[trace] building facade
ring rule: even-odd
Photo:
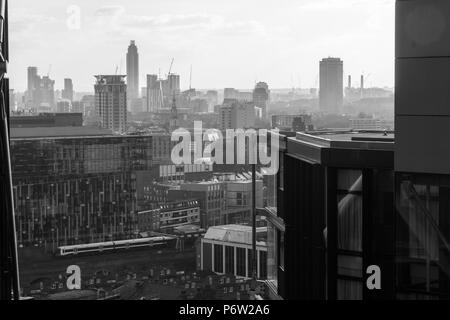
[[[262,112],[262,118],[265,119],[267,118],[267,109],[270,98],[270,91],[268,86],[267,83],[263,82],[258,82],[255,87],[253,91],[253,102],[256,107],[261,108]]]
[[[26,137],[14,132],[11,141],[11,149],[14,198],[18,235],[18,243],[22,246],[39,246],[53,252],[58,246],[83,243],[98,242],[116,239],[134,238],[138,229],[136,215],[138,211],[137,200],[136,180],[142,172],[150,171],[155,165],[159,165],[161,160],[154,156],[155,146],[153,136],[115,136],[107,135],[79,136],[70,133],[70,127],[64,127],[65,136],[55,136],[39,137],[31,135]]]
[[[285,144],[280,149],[280,167],[278,179],[278,198],[276,211],[263,210],[268,217],[268,236],[269,286],[276,296],[284,299],[319,300],[350,300],[391,299],[394,295],[394,173],[393,169],[394,153],[393,135],[385,136],[382,132],[362,133],[348,131],[311,134],[297,133],[295,137],[285,138]],[[378,265],[382,271],[381,284],[382,290],[369,290],[366,284],[367,275],[366,270],[370,265]]]
[[[396,179],[395,183],[396,199],[396,297],[400,299],[450,299],[450,245],[450,217],[448,209],[450,205],[450,152],[447,139],[450,129],[450,118],[448,90],[450,59],[450,2],[437,0],[425,1],[396,1],[396,71],[395,116],[396,139],[395,162]]]
[[[255,105],[251,102],[246,103],[244,102],[240,102],[236,100],[227,100],[224,104],[220,109],[219,114],[219,126],[221,130],[232,129],[240,129],[253,128],[255,124]]]
[[[64,88],[62,92],[62,98],[65,99],[66,99],[72,102],[74,97],[73,84],[72,79],[68,78],[65,78],[64,81]]]

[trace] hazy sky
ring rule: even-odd
[[[22,92],[26,87],[26,66],[38,66],[40,74],[47,74],[51,64],[50,77],[56,80],[56,89],[63,88],[63,78],[72,77],[75,91],[93,91],[94,74],[115,74],[116,65],[126,74],[126,51],[130,40],[135,40],[140,54],[140,87],[145,86],[145,73],[167,73],[172,56],[175,60],[172,71],[180,74],[182,90],[189,86],[189,68],[193,67],[192,86],[196,88],[252,88],[256,81],[266,81],[271,88],[306,87],[316,87],[318,82],[318,62],[322,57],[337,56],[344,60],[344,75],[352,74],[355,85],[359,85],[359,77],[362,72],[368,75],[367,84],[375,86],[394,86],[394,0],[176,0],[124,0],[120,1],[96,0],[10,0],[10,53],[9,76],[11,80],[11,88]],[[69,28],[68,23],[77,19],[69,19],[68,8],[75,3],[81,11],[80,28]]]

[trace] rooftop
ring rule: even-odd
[[[43,127],[21,128],[11,128],[11,139],[30,138],[42,138],[49,137],[53,138],[62,137],[70,137],[93,136],[103,136],[112,135],[112,132],[110,130],[102,129],[97,127],[81,126],[67,126],[63,127]]]
[[[30,127],[10,128],[11,140],[28,139],[36,139],[49,138],[53,139],[70,138],[86,138],[109,137],[141,137],[146,135],[151,136],[158,136],[167,135],[164,133],[157,133],[153,132],[140,135],[114,135],[110,129],[104,129],[92,126],[65,126],[63,127]]]
[[[354,149],[369,149],[392,150],[394,149],[395,134],[391,131],[377,130],[358,130],[340,129],[336,130],[316,131],[305,133],[298,132],[295,137],[289,138],[292,141],[299,141],[308,144],[312,146],[333,148]]]
[[[208,229],[204,237],[204,239],[223,241],[236,243],[251,244],[252,242],[252,226],[230,224],[232,225],[213,226]],[[257,233],[261,233],[267,232],[267,227],[260,227],[256,230]],[[262,241],[257,241],[257,245],[266,245],[266,243]]]

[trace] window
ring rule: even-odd
[[[337,247],[337,300],[358,300],[362,299],[362,268],[363,264],[362,253],[362,241],[363,215],[362,210],[363,196],[362,198],[363,178],[362,171],[358,170],[337,170],[337,236],[338,240]]]
[[[259,251],[259,279],[266,279],[267,277],[267,251]]]
[[[447,299],[449,295],[450,272],[447,264],[450,259],[450,219],[448,214],[450,210],[450,182],[447,177],[419,175],[412,175],[408,176],[402,176],[397,187],[397,192],[399,196],[397,204],[397,233],[396,254],[398,258],[396,263],[398,291],[410,295],[414,292],[420,299],[443,298]]]
[[[223,273],[223,246],[221,245],[214,244],[214,271],[219,273]]]
[[[358,170],[339,170],[338,173],[337,199],[338,203],[338,249],[361,252],[362,250],[362,172]]]
[[[246,275],[246,249],[244,248],[238,248],[237,246],[236,251],[236,268],[237,268],[236,272],[237,276],[245,277]]]
[[[229,246],[225,246],[225,273],[228,274],[234,274],[234,247]]]

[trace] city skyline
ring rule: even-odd
[[[107,1],[79,1],[77,5],[80,10],[80,29],[71,30],[67,26],[67,21],[72,11],[68,1],[61,1],[51,6],[40,6],[28,0],[21,0],[10,4],[11,16],[11,51],[18,58],[11,62],[8,74],[11,80],[11,86],[17,93],[26,89],[26,67],[35,65],[45,74],[49,68],[51,78],[56,80],[55,89],[63,88],[63,78],[72,78],[75,92],[91,91],[95,80],[92,74],[114,74],[117,67],[122,74],[126,72],[126,48],[131,40],[136,40],[141,57],[139,82],[144,85],[146,74],[159,74],[166,77],[172,57],[175,59],[172,72],[180,74],[182,90],[189,88],[190,65],[193,65],[192,88],[251,88],[259,81],[267,81],[273,88],[318,87],[318,62],[326,56],[339,56],[345,63],[344,76],[351,74],[356,80],[361,73],[371,74],[367,86],[393,86],[394,72],[394,5],[392,1],[355,1],[351,0],[297,1],[284,1],[259,5],[257,12],[250,9],[258,4],[252,0],[240,5],[241,11],[231,4],[211,4],[202,0],[192,2],[188,5],[172,2],[152,4],[136,0],[124,6],[114,5]],[[317,23],[326,19],[329,23]]]

